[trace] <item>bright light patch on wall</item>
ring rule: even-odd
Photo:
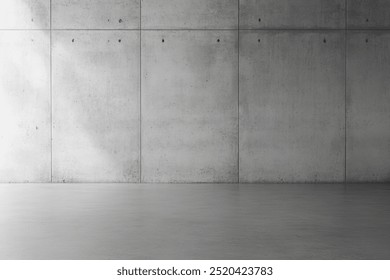
[[[50,0],[0,0],[0,29],[46,29],[50,28]]]
[[[48,31],[6,31],[0,31],[0,149],[0,182],[13,182],[44,181],[48,180],[50,173],[50,37]]]
[[[55,32],[53,36],[53,45],[52,49],[53,61],[53,76],[53,182],[95,182],[126,181],[126,171],[131,164],[128,155],[122,153],[123,150],[128,151],[131,144],[130,137],[132,131],[136,131],[137,128],[124,126],[119,123],[128,121],[124,118],[115,119],[116,112],[112,116],[110,111],[115,102],[116,92],[110,89],[112,79],[118,77],[110,74],[113,70],[108,68],[105,59],[94,61],[97,45],[96,35],[90,39],[86,39],[82,42],[74,38],[75,33]],[[110,46],[105,39],[100,48],[104,50]],[[118,146],[118,138],[124,140]],[[109,60],[114,58],[101,56]]]

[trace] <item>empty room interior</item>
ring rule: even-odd
[[[0,0],[0,260],[155,259],[234,260],[253,259],[297,260],[306,259],[390,259],[390,0]]]

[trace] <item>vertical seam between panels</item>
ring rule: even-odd
[[[238,85],[238,99],[237,97],[238,105],[238,110],[237,114],[238,114],[237,139],[237,147],[238,145],[237,156],[237,182],[240,183],[240,0],[238,0],[238,20],[237,24],[238,33],[237,38],[238,36],[238,43],[237,41],[238,51],[237,49],[238,55],[237,54],[238,60],[238,77],[237,75],[238,81],[237,79]]]
[[[140,62],[139,69],[139,74],[140,72],[139,81],[140,85],[139,94],[139,183],[142,183],[142,0],[140,0],[140,6],[139,17],[140,15],[139,24],[139,64]]]
[[[347,57],[348,53],[347,48],[347,42],[348,30],[347,32],[348,26],[348,0],[345,0],[345,19],[344,44],[345,66],[344,80],[345,78],[345,85],[344,83],[345,90],[344,103],[345,101],[344,108],[344,135],[345,139],[344,148],[344,183],[347,183]]]
[[[50,0],[50,125],[51,123],[50,134],[51,159],[50,168],[50,181],[52,184],[53,180],[53,84],[52,79],[53,75],[52,50],[53,49],[52,44],[52,0]]]

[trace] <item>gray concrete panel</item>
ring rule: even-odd
[[[0,29],[50,29],[50,0],[28,0],[30,1],[22,0],[0,0]]]
[[[139,181],[139,105],[140,75],[139,31],[55,31],[53,35],[53,181],[58,182],[135,182]]]
[[[390,28],[390,1],[386,0],[348,0],[348,27],[351,28],[363,29],[368,28]]]
[[[240,182],[339,182],[344,180],[345,134],[344,125],[345,103],[345,65],[343,32],[334,31],[330,32],[298,31],[291,32],[279,31],[247,31],[240,34]]]
[[[142,180],[146,182],[233,182],[238,180],[237,154],[238,146],[238,59],[237,46],[238,36],[237,31],[146,31],[142,35]]]
[[[263,0],[240,0],[240,28],[249,29],[274,28],[284,28],[288,29],[295,28],[344,28],[345,24],[345,0]]]
[[[361,181],[379,182],[390,181],[390,60],[390,32],[355,32],[349,32],[348,37],[347,106],[347,177],[348,181],[363,182]]]
[[[53,28],[58,29],[137,29],[140,25],[140,0],[52,0],[52,13]]]
[[[50,149],[50,42],[50,32],[34,31],[0,31],[0,150],[0,182],[50,182],[50,166],[51,162]]]
[[[168,0],[164,1],[158,0],[142,0],[142,28],[151,29],[228,29],[237,28],[238,22],[238,0]]]

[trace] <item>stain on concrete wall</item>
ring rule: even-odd
[[[280,28],[289,29],[300,28],[298,29],[311,28],[345,28],[345,0],[262,0],[240,0],[240,28],[247,29]]]
[[[139,90],[140,84],[139,67],[139,31],[55,31],[53,35],[53,181],[58,182],[137,182],[139,178]]]
[[[143,182],[236,182],[238,173],[237,162],[238,136],[238,80],[237,69],[238,65],[237,38],[237,31],[149,31],[142,34],[142,178]]]
[[[0,162],[0,182],[45,182],[50,181],[50,173],[51,159],[50,148],[51,144],[50,137],[50,38],[50,31],[0,31]]]
[[[368,32],[358,31],[348,32],[348,46],[347,95],[348,99],[347,126],[347,180],[353,182],[377,182],[390,181],[390,60],[390,32],[372,31]]]
[[[272,31],[241,32],[240,49],[240,182],[339,182],[344,180],[344,103],[345,97],[344,48],[344,32],[320,32],[298,31],[294,32]]]
[[[375,29],[390,28],[390,1],[386,0],[348,0],[348,28],[365,29]]]
[[[0,29],[50,29],[50,0],[0,0]]]
[[[52,11],[53,15],[52,19],[53,23],[53,28],[58,29],[137,29],[140,25],[140,0],[52,0]]]
[[[238,27],[238,0],[168,0],[164,1],[158,0],[142,0],[142,28],[149,29],[230,29]]]

